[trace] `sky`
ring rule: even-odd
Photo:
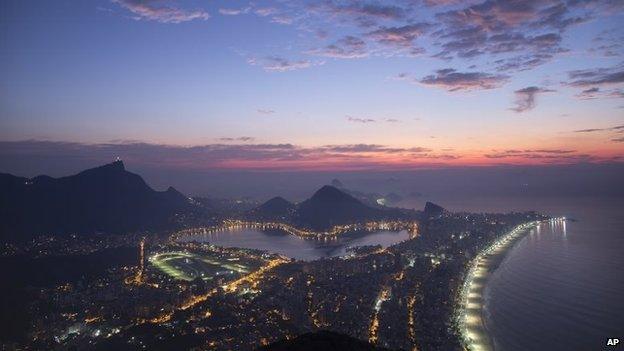
[[[469,166],[617,163],[624,161],[624,25],[624,2],[571,0],[482,1],[426,0],[369,1],[198,1],[138,0],[50,1],[4,0],[0,4],[0,172],[57,170],[53,162],[84,160],[101,163],[118,157],[138,166],[193,170],[330,170],[355,171],[406,170]]]

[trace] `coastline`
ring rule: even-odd
[[[542,223],[541,221],[532,221],[520,225],[502,236],[476,256],[471,262],[463,283],[459,297],[458,307],[455,318],[455,322],[459,330],[462,345],[466,350],[477,351],[494,351],[494,344],[485,324],[484,313],[485,304],[484,293],[487,282],[516,242]],[[565,220],[565,218],[550,219],[552,220]]]
[[[185,229],[175,232],[170,236],[170,240],[176,241],[180,236],[188,236],[199,235],[244,228],[266,230],[268,229],[281,230],[290,235],[296,236],[305,239],[320,239],[335,238],[343,234],[351,232],[360,231],[370,232],[384,230],[397,231],[406,230],[415,237],[418,235],[418,221],[402,221],[398,220],[378,221],[361,222],[342,225],[336,225],[329,230],[324,232],[319,232],[304,228],[299,228],[289,224],[278,222],[249,221],[228,219],[224,220],[222,224],[209,227],[198,227]]]

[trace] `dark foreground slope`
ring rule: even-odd
[[[194,207],[185,196],[172,188],[162,192],[156,191],[149,187],[140,176],[127,171],[120,160],[110,164],[87,170],[75,175],[59,178],[40,176],[30,179],[0,173],[0,239],[4,241],[17,241],[26,240],[37,235],[47,234],[54,235],[83,234],[99,232],[112,233],[166,228],[171,226],[176,216],[191,211]]]
[[[346,335],[329,331],[321,331],[317,332],[304,334],[290,340],[281,340],[258,349],[258,351],[340,351],[346,350],[355,351],[382,351],[390,349],[378,347],[365,341],[360,340]]]

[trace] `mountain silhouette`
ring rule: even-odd
[[[446,212],[446,210],[442,207],[434,203],[430,202],[426,202],[424,209],[423,214],[426,218],[436,217],[440,216]]]
[[[58,178],[39,176],[31,179],[0,173],[0,238],[6,241],[15,241],[26,240],[34,236],[45,234],[51,235],[86,234],[99,232],[110,233],[123,233],[133,231],[163,229],[171,227],[176,215],[191,211],[194,207],[184,195],[171,187],[162,192],[156,191],[149,187],[139,175],[126,171],[122,160],[94,168],[86,170],[75,175]]]
[[[250,212],[250,216],[255,219],[264,220],[277,221],[284,220],[288,220],[292,215],[296,208],[294,204],[288,201],[283,198],[278,196],[271,199],[254,209]]]
[[[296,224],[316,230],[326,230],[336,225],[347,224],[362,221],[395,218],[399,216],[399,212],[392,209],[388,209],[374,208],[367,205],[350,195],[332,186],[326,185],[321,188],[310,198],[299,204],[297,208],[294,220]]]

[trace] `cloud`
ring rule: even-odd
[[[424,0],[386,1],[327,0],[319,2],[278,2],[268,6],[261,7],[252,3],[250,11],[258,16],[270,18],[273,23],[294,24],[303,36],[307,34],[334,39],[323,46],[316,45],[305,53],[320,56],[345,59],[372,56],[423,56],[426,47],[434,57],[447,60],[456,59],[474,59],[481,56],[489,57],[475,62],[481,65],[488,64],[488,69],[474,67],[475,70],[505,72],[529,70],[552,61],[556,57],[569,51],[564,45],[563,36],[569,28],[601,16],[608,16],[609,0],[582,1],[573,0],[472,0],[467,2],[456,0]],[[238,14],[241,10],[229,9],[228,13]],[[342,37],[333,37],[331,33],[342,33]],[[309,63],[299,62],[303,67]],[[614,53],[615,46],[609,51]]]
[[[175,3],[172,1],[145,0],[112,0],[112,2],[120,5],[120,6],[133,13],[134,17],[133,18],[137,20],[149,20],[164,23],[180,23],[195,20],[206,20],[210,18],[209,13],[201,9],[191,10],[186,10],[170,4]]]
[[[312,9],[319,9],[323,12],[328,14],[333,17],[338,16],[345,16],[350,20],[362,27],[370,27],[375,25],[380,21],[396,21],[406,19],[408,16],[409,10],[399,6],[368,2],[364,1],[350,1],[344,2],[329,1],[312,7]]]
[[[589,100],[601,98],[624,98],[624,92],[622,89],[618,89],[604,90],[597,87],[591,87],[593,88],[586,89],[575,95],[578,98],[584,100]]]
[[[463,0],[424,0],[424,4],[428,6],[442,6],[453,5],[461,2]]]
[[[254,13],[259,16],[264,17],[273,15],[277,13],[278,13],[278,9],[271,7],[266,7],[264,8],[258,8],[254,10]]]
[[[617,30],[602,30],[597,36],[592,39],[593,46],[587,50],[591,53],[600,55],[604,57],[618,57],[624,55],[624,35],[620,34]]]
[[[612,67],[570,71],[568,74],[570,81],[566,84],[576,87],[594,87],[606,85],[618,85],[624,83],[624,63],[620,63],[619,65]]]
[[[255,139],[254,137],[242,136],[243,137],[238,137],[234,138],[230,137],[225,137],[219,138],[216,140],[227,142],[235,141],[246,142],[254,141]]]
[[[510,109],[518,113],[533,109],[536,103],[536,95],[541,93],[554,92],[553,90],[533,86],[520,89],[515,91],[516,99],[516,106]]]
[[[493,33],[481,27],[471,27],[454,30],[440,36],[440,45],[443,50],[434,56],[449,59],[454,56],[467,59],[483,55],[504,55],[504,57],[495,61],[498,70],[503,71],[512,69],[517,70],[523,70],[532,68],[550,61],[556,54],[568,51],[559,46],[563,38],[557,33],[546,33],[532,36],[512,30],[497,33]]]
[[[611,141],[616,142],[624,142],[624,137],[619,137],[621,138],[617,138],[611,139]]]
[[[292,61],[288,59],[276,56],[269,56],[262,58],[252,58],[248,59],[248,64],[255,66],[261,66],[265,71],[270,72],[283,72],[297,70],[311,67],[317,65],[321,65],[325,62],[315,62],[308,60],[296,60]]]
[[[348,144],[346,145],[329,145],[323,146],[324,149],[332,152],[349,153],[357,152],[358,153],[362,152],[366,153],[375,152],[391,152],[404,151],[404,149],[390,148],[382,145],[374,144]]]
[[[499,32],[520,27],[527,27],[563,30],[571,25],[580,23],[588,19],[587,16],[576,15],[572,14],[571,8],[559,1],[527,0],[487,0],[480,3],[438,14],[437,17],[444,22],[457,26],[478,26],[492,32]]]
[[[243,144],[229,143],[241,138],[224,138],[227,143],[187,146],[166,145],[142,143],[117,143],[87,144],[63,142],[38,141],[0,142],[0,165],[47,160],[54,163],[65,162],[94,165],[100,163],[112,162],[118,155],[129,165],[156,168],[170,168],[199,170],[222,169],[256,169],[263,170],[296,168],[301,169],[365,169],[374,168],[387,170],[389,166],[400,168],[408,168],[416,165],[453,160],[460,156],[445,154],[438,154],[429,149],[421,147],[398,148],[375,144],[358,144],[328,145],[312,147],[304,147],[291,144],[259,144],[247,143]]]
[[[405,154],[414,155],[418,154],[421,156],[425,156],[420,154],[431,152],[432,150],[428,148],[420,147],[401,148],[397,147],[389,147],[384,145],[374,144],[347,144],[345,145],[327,145],[320,147],[320,149],[333,152],[344,153],[372,153],[395,154]]]
[[[455,160],[461,159],[461,155],[443,150],[435,150],[425,147],[400,147],[377,144],[340,144],[305,147],[288,143],[277,144],[239,143],[232,142],[190,146],[166,145],[135,142],[129,143],[111,143],[89,144],[30,140],[9,142],[0,140],[0,168],[9,169],[19,168],[24,169],[31,165],[53,165],[58,168],[61,164],[70,165],[74,171],[113,161],[119,155],[130,169],[164,169],[207,170],[231,169],[282,170],[316,170],[320,169],[341,170],[372,170],[411,169],[421,166],[462,165]],[[506,163],[568,163],[613,161],[613,157],[607,158],[593,155],[583,154],[571,149],[519,149],[513,150],[494,151],[483,156],[493,164],[500,163],[497,159],[502,160]]]
[[[435,16],[442,28],[433,34],[437,39],[436,43],[442,50],[433,57],[448,59],[454,58],[472,58],[483,55],[498,56],[498,70],[502,71],[531,69],[548,62],[558,54],[569,51],[562,46],[562,34],[570,27],[590,20],[596,10],[584,5],[584,1],[534,0],[486,0],[481,2],[437,13]]]
[[[429,29],[431,28],[431,25],[427,23],[416,23],[407,25],[395,27],[382,27],[367,34],[367,37],[382,44],[403,48],[412,47],[414,40],[425,33]]]
[[[400,121],[399,119],[391,118],[385,118],[378,120],[379,119],[365,118],[355,117],[351,116],[347,116],[347,120],[350,122],[366,124],[369,123],[374,123],[380,121],[388,123],[399,123]]]
[[[573,131],[576,133],[590,133],[594,132],[613,131],[617,131],[624,130],[624,125],[618,125],[618,126],[603,128],[593,128],[577,130]]]
[[[361,123],[365,124],[368,123],[373,123],[377,121],[375,119],[367,118],[361,118],[357,117],[347,116],[347,120],[350,122]]]
[[[564,149],[529,149],[517,150],[512,149],[499,152],[484,154],[484,157],[491,159],[503,159],[508,158],[536,160],[566,161],[591,161],[594,157],[587,154],[578,154],[576,150]]]
[[[309,54],[328,57],[348,59],[349,58],[361,58],[369,55],[366,44],[362,39],[354,36],[346,36],[332,44],[326,46],[322,48],[308,51]]]
[[[289,25],[293,23],[295,19],[294,18],[290,16],[285,14],[280,14],[282,15],[276,15],[271,18],[271,22],[274,23],[286,25]]]
[[[424,85],[438,87],[452,92],[457,91],[484,90],[497,88],[506,83],[509,78],[508,76],[499,74],[491,74],[483,72],[459,72],[454,69],[449,68],[438,70],[433,74],[416,81]],[[399,79],[410,79],[404,74],[397,77]]]
[[[233,16],[247,13],[251,10],[250,6],[245,8],[238,9],[230,8],[221,8],[218,10],[221,15],[229,16]]]
[[[270,115],[270,114],[274,114],[275,112],[274,110],[270,109],[257,109],[256,111],[261,114]]]

